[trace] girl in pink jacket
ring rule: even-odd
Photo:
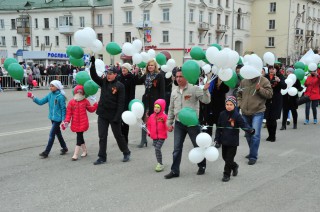
[[[84,139],[83,134],[84,132],[88,130],[89,126],[88,116],[86,111],[92,112],[91,113],[96,111],[98,104],[94,102],[93,106],[91,106],[89,101],[85,98],[84,89],[82,85],[77,85],[74,89],[74,97],[73,99],[69,101],[66,112],[66,117],[63,123],[62,124],[62,129],[65,129],[71,121],[71,131],[77,133],[77,143],[76,145],[74,154],[72,158],[72,161],[76,161],[78,159],[78,155],[81,147],[82,147],[83,152],[80,157],[86,157],[87,155],[87,150]]]
[[[166,124],[167,120],[167,116],[164,112],[166,105],[166,103],[164,99],[159,99],[155,101],[154,106],[154,112],[148,119],[147,124],[148,134],[153,140],[153,146],[155,147],[155,151],[156,157],[158,163],[155,168],[155,171],[159,172],[164,170],[164,166],[162,163],[162,157],[161,148],[164,142],[167,137],[167,134],[168,128]]]

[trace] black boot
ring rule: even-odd
[[[143,129],[142,128],[141,139],[141,143],[136,147],[141,148],[143,148],[145,145],[147,148],[147,139],[146,138],[147,134],[145,130]]]
[[[283,126],[279,129],[282,130],[286,130],[286,126],[285,125],[281,125]]]
[[[297,129],[297,123],[294,123],[293,125],[293,129]]]

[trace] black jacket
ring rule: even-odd
[[[220,115],[218,120],[217,127],[215,137],[215,141],[220,144],[227,146],[239,146],[239,128],[240,128],[249,133],[253,131],[253,127],[252,129],[244,120],[242,116],[235,110],[234,110],[230,112],[225,110],[220,113]],[[231,120],[233,120],[233,125],[232,127]]]
[[[125,88],[125,104],[124,109],[127,110],[128,110],[128,106],[131,100],[133,100],[135,97],[135,82],[134,77],[130,72],[125,76],[121,74],[119,80],[124,86]]]
[[[90,70],[90,74],[93,81],[97,83],[100,86],[101,90],[100,98],[96,114],[104,118],[114,122],[120,122],[122,113],[124,111],[125,99],[125,88],[123,84],[115,79],[114,81],[110,82],[105,78],[101,78],[97,75],[96,70],[94,66],[91,66]]]

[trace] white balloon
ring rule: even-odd
[[[295,96],[299,93],[298,92],[297,88],[293,87],[290,87],[288,90],[288,94],[291,96]]]
[[[125,42],[122,47],[122,53],[128,56],[134,56],[132,55],[136,52],[134,52],[134,48],[132,44],[128,42]]]
[[[135,114],[131,111],[124,111],[122,114],[122,119],[125,123],[129,125],[133,125],[137,123],[137,118]]]
[[[100,51],[103,47],[103,45],[101,41],[97,39],[94,41],[93,42],[90,47],[91,50],[95,53]]]
[[[194,148],[189,152],[188,157],[190,161],[191,162],[196,164],[201,162],[204,158],[204,154],[205,150],[204,148],[196,147]]]
[[[291,79],[293,82],[293,84],[296,82],[297,78],[295,74],[289,74],[287,78],[287,79]]]
[[[280,91],[282,95],[283,95],[287,94],[288,90],[289,89],[281,89],[281,91]]]
[[[288,88],[289,90],[290,86],[291,88],[294,83],[292,79],[288,78],[284,80],[286,81],[285,82],[287,85],[287,90]]]
[[[149,49],[147,53],[148,53],[150,58],[155,58],[156,54],[155,50],[151,49]]]
[[[320,61],[320,55],[318,54],[314,54],[312,57],[314,63],[318,64]]]
[[[275,57],[273,53],[269,52],[267,52],[263,55],[263,59],[266,65],[267,64],[273,66],[275,61]]]
[[[142,57],[142,61],[146,63],[151,59],[148,53],[144,52],[141,52],[140,54]]]
[[[238,52],[232,50],[228,52],[228,59],[227,63],[225,67],[228,68],[234,68],[237,64],[239,60],[240,57],[239,56]]]
[[[206,57],[208,61],[212,64],[214,64],[214,59],[218,53],[219,52],[218,48],[211,46],[213,47],[209,47],[206,51]]]
[[[217,67],[222,68],[223,68],[227,65],[228,61],[228,51],[224,51],[222,50],[218,52],[214,58],[214,63]]]
[[[217,160],[219,156],[219,152],[218,149],[212,146],[211,146],[207,148],[206,147],[205,154],[204,152],[205,157],[207,160],[212,162]]]
[[[250,79],[257,78],[255,77],[261,76],[261,69],[259,70],[254,67],[255,66],[248,65],[244,65],[240,70],[240,75],[245,79]]]
[[[132,60],[134,64],[140,64],[141,63],[143,58],[142,57],[140,53],[136,53],[132,56]]]
[[[233,73],[232,69],[228,68],[227,69],[223,69],[219,71],[218,75],[221,80],[223,81],[227,81],[231,79],[233,74]]]
[[[100,59],[96,59],[95,62],[96,71],[99,77],[100,75],[100,77],[104,74],[105,70],[105,66],[104,62]]]
[[[317,64],[315,63],[311,63],[308,65],[308,69],[311,71],[315,71],[317,68]]]
[[[166,73],[165,76],[166,78],[170,78],[172,76],[172,72],[170,71]]]
[[[131,110],[137,118],[142,118],[144,114],[144,108],[143,104],[140,103],[140,102],[136,102],[132,104],[131,109]]]
[[[202,69],[203,69],[205,74],[206,74],[210,73],[211,69],[211,65],[207,64],[203,66]]]
[[[171,67],[170,67],[167,65],[162,65],[161,68],[161,70],[165,72],[169,72],[172,71]]]
[[[83,30],[79,30],[75,32],[74,37],[75,43],[80,46],[85,47],[87,46],[86,34],[85,33]]]
[[[176,63],[174,59],[169,59],[166,64],[168,66],[173,69],[174,68],[176,67]]]
[[[304,63],[307,65],[312,64],[310,63],[314,63],[313,60],[312,56],[305,58],[304,62],[305,61]]]
[[[90,27],[86,27],[82,30],[87,34],[87,38],[91,40],[92,43],[96,38],[96,32]]]
[[[196,138],[196,142],[199,147],[206,148],[210,146],[212,142],[212,140],[211,136],[207,133],[201,132],[203,133],[199,133]]]
[[[138,39],[135,39],[132,43],[132,44],[134,48],[134,49],[137,53],[141,51],[142,47],[142,41]]]
[[[219,68],[218,67],[214,65],[211,70],[213,74],[217,75],[219,71]]]

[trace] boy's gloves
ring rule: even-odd
[[[95,57],[93,56],[91,56],[90,62],[92,63],[90,64],[94,66],[95,64]]]
[[[252,129],[249,133],[252,135],[256,134],[255,133],[255,129]]]
[[[69,127],[68,126],[69,123],[68,122],[65,122],[61,123],[61,127],[63,131],[64,130]]]
[[[27,97],[33,99],[34,97],[34,95],[30,92],[28,92],[27,95]]]

